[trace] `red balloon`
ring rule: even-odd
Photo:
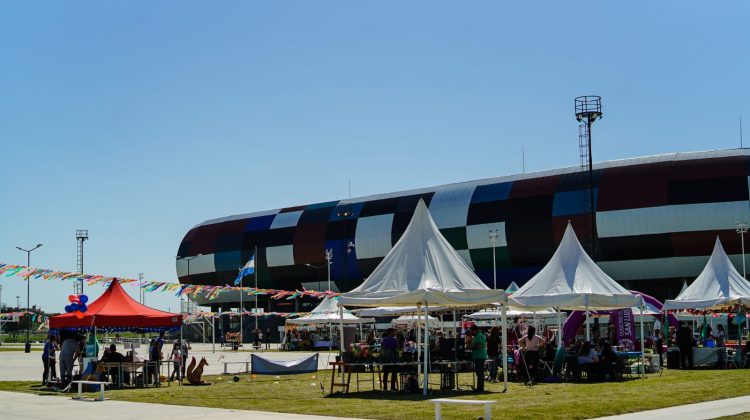
[[[69,302],[73,303],[78,301],[78,297],[75,295],[69,295],[68,299],[69,301]]]
[[[82,319],[84,316],[84,314],[82,312],[78,311],[74,313],[76,314],[75,315],[78,319]]]

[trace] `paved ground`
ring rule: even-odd
[[[0,417],[7,419],[17,419],[48,420],[62,413],[64,417],[81,419],[105,418],[109,420],[151,420],[158,420],[174,418],[185,419],[201,418],[206,419],[230,419],[246,420],[271,418],[285,420],[312,420],[333,419],[327,417],[265,412],[259,411],[234,410],[155,404],[138,403],[106,400],[107,401],[77,400],[56,396],[42,396],[30,394],[5,392],[0,391]]]
[[[735,398],[706,402],[661,409],[645,411],[617,416],[603,417],[597,420],[607,419],[608,420],[633,420],[648,419],[671,420],[686,420],[709,419],[725,416],[735,415],[747,412],[750,412],[750,396],[744,396]]]
[[[0,357],[3,367],[0,371],[0,381],[19,380],[41,380],[43,369],[41,358],[41,352],[35,351],[28,353],[21,351],[0,352]],[[250,360],[251,351],[224,351],[217,343],[215,352],[211,352],[212,344],[199,344],[192,344],[190,356],[201,357],[206,357],[209,364],[204,370],[204,375],[222,374],[224,368],[222,362],[244,362]],[[258,353],[270,359],[285,361],[306,357],[315,352],[298,352],[262,351]],[[334,354],[325,351],[319,353],[319,369],[325,369],[329,368],[328,362],[336,360]],[[244,370],[245,364],[229,364],[229,372]],[[123,352],[119,345],[118,351]],[[4,343],[3,347],[10,347]],[[168,350],[163,352],[168,355]]]

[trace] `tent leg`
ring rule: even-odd
[[[585,333],[586,341],[590,341],[590,333],[589,316],[588,305],[586,308],[585,316],[586,314],[585,321],[585,329],[586,329]]]
[[[429,380],[428,362],[429,356],[429,339],[428,334],[429,330],[428,325],[428,303],[425,303],[425,314],[424,337],[424,351],[423,360],[424,366],[423,395],[425,396],[428,394]]]
[[[562,325],[560,309],[558,307],[557,320],[557,344],[559,348],[562,344]]]
[[[640,309],[640,314],[641,318],[640,323],[641,347],[641,369],[642,377],[645,378],[645,348],[644,325],[644,306],[642,302]]]
[[[502,316],[501,327],[502,354],[503,356],[503,377],[504,383],[503,392],[507,392],[508,386],[508,365],[507,342],[507,305],[503,303],[501,311]]]
[[[422,377],[422,368],[421,359],[422,355],[421,338],[421,332],[420,328],[421,318],[420,306],[418,304],[417,309],[417,317],[416,322],[415,329],[417,344],[417,377],[418,379]]]

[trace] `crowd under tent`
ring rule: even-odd
[[[364,307],[417,306],[419,316],[427,316],[431,307],[441,306],[453,309],[458,308],[476,308],[487,307],[496,302],[504,304],[508,301],[504,291],[489,289],[441,234],[434,222],[423,200],[420,199],[410,222],[402,236],[371,274],[360,286],[349,292],[342,294],[339,299],[340,311],[346,306]],[[427,395],[428,385],[428,352],[418,342],[418,347],[422,349],[423,375],[423,393]],[[503,333],[504,367],[507,373],[506,337]],[[428,329],[424,328],[424,342],[428,341]],[[505,384],[507,390],[507,376]]]

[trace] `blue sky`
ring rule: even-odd
[[[0,171],[0,262],[25,264],[25,254],[14,248],[45,244],[31,257],[33,266],[75,271],[75,229],[88,228],[91,239],[86,244],[86,272],[133,277],[142,271],[149,280],[175,281],[174,258],[183,235],[194,225],[208,218],[347,197],[348,179],[355,197],[521,172],[521,148],[525,147],[527,172],[578,164],[577,125],[573,115],[573,97],[585,94],[603,95],[604,118],[594,126],[594,160],[598,161],[672,152],[739,147],[739,117],[743,114],[750,134],[748,20],[750,4],[740,1],[722,2],[721,8],[705,2],[595,2],[576,8],[562,2],[334,2],[52,1],[44,2],[4,1],[0,7],[0,137],[3,150]],[[48,310],[62,310],[72,286],[66,283],[34,281],[31,301]],[[3,301],[13,305],[17,294],[25,305],[25,285],[21,280],[1,278]],[[146,302],[164,309],[177,307],[176,297],[152,293]],[[103,291],[96,285],[86,290],[93,298]]]

